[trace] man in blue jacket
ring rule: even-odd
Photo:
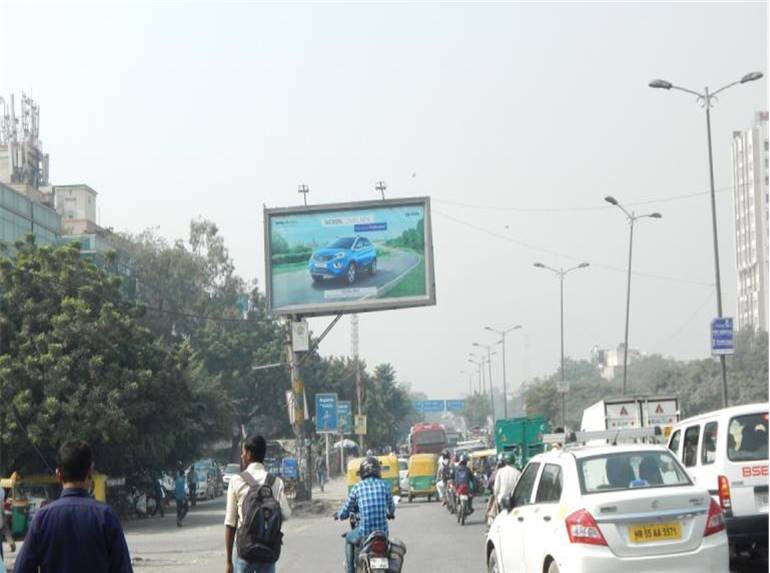
[[[76,440],[67,442],[59,448],[56,474],[63,487],[61,497],[38,511],[31,524],[24,543],[14,567],[14,573],[102,573],[132,573],[131,560],[123,532],[116,514],[108,505],[94,501],[89,493],[94,466],[92,450],[86,442]]]

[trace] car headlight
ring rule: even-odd
[[[335,258],[340,259],[345,257],[346,255],[346,253],[342,252],[338,252],[335,256]]]

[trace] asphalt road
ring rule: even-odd
[[[347,285],[344,281],[327,279],[318,283],[314,283],[307,269],[273,275],[273,290],[274,306],[279,307],[298,304],[322,303],[329,301],[329,291],[344,289],[380,288],[404,275],[419,262],[420,258],[416,253],[405,251],[394,251],[392,255],[378,261],[376,273],[372,276],[365,270],[361,271],[357,280],[354,285]],[[341,298],[335,300],[357,300],[364,297]]]
[[[176,528],[174,512],[168,512],[163,520],[158,517],[128,522],[124,526],[136,573],[216,573],[224,571],[224,519],[225,497],[213,501],[200,503],[190,512],[181,528]],[[391,523],[391,535],[404,541],[407,547],[404,573],[443,572],[484,573],[484,527],[482,523],[482,503],[475,503],[477,510],[463,528],[436,502],[416,501],[410,504],[404,500],[398,507],[396,520]],[[340,535],[347,530],[347,523],[335,522],[330,516],[344,495],[344,483],[338,479],[324,495],[314,492],[315,506],[302,511],[284,524],[285,544],[277,569],[278,573],[335,572],[342,570],[342,540]],[[767,562],[758,563],[745,559],[733,565],[732,573],[750,573],[768,570]],[[6,553],[6,565],[12,565],[14,555]]]

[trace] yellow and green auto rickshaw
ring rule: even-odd
[[[375,456],[380,463],[381,469],[381,478],[390,484],[392,494],[396,495],[400,495],[398,457],[394,454],[389,455]],[[361,457],[352,459],[348,462],[346,476],[348,492],[353,486],[360,481],[359,469],[361,464],[365,457]]]
[[[411,502],[416,496],[426,496],[429,503],[433,497],[437,497],[436,481],[438,458],[436,454],[414,454],[409,459],[409,466],[408,470],[409,482],[408,500]]]
[[[0,479],[0,487],[9,490],[5,500],[10,504],[11,514],[11,532],[16,537],[23,537],[26,533],[30,522],[38,510],[59,497],[61,490],[61,485],[55,476],[42,474],[23,476],[15,472],[10,478]]]

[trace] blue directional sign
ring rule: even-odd
[[[338,426],[337,431],[343,434],[352,434],[351,402],[349,401],[337,401],[337,416]]]
[[[337,393],[320,393],[315,395],[316,433],[329,432],[337,432],[338,420],[337,422],[338,410]]]
[[[711,321],[711,342],[712,356],[734,354],[734,345],[733,318],[729,317],[724,317],[720,318],[716,318]]]
[[[461,399],[456,399],[452,400],[446,400],[446,410],[456,412],[463,411],[465,408],[465,400]]]

